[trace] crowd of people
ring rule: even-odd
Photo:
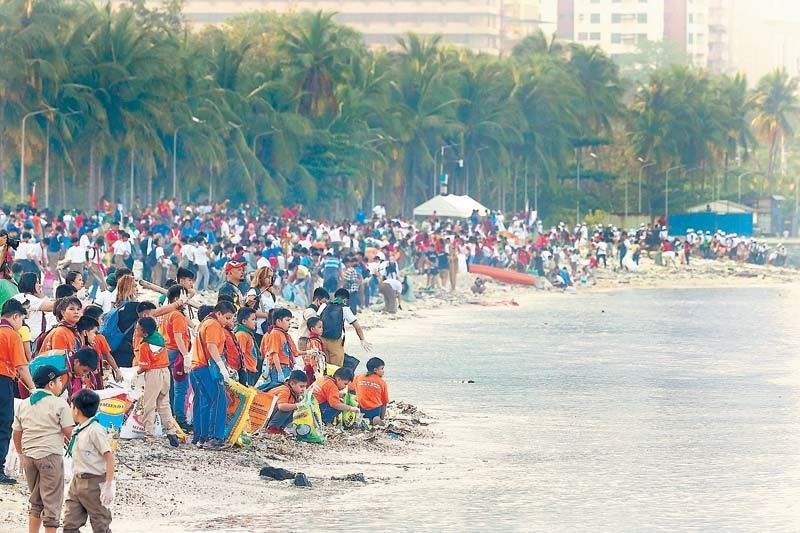
[[[689,265],[692,256],[778,264],[786,262],[785,249],[767,250],[757,241],[726,234],[689,231],[684,238],[674,238],[658,223],[627,232],[610,226],[558,225],[546,230],[533,213],[474,213],[466,219],[450,220],[433,215],[417,224],[387,216],[384,205],[339,222],[309,219],[299,204],[275,214],[263,207],[219,205],[182,205],[164,199],[155,206],[129,214],[123,205],[103,202],[95,211],[50,213],[28,209],[0,212],[0,300],[2,307],[0,333],[0,462],[5,460],[12,435],[31,491],[31,527],[55,531],[60,524],[63,495],[63,438],[69,438],[68,455],[83,451],[75,466],[64,518],[65,531],[76,531],[89,516],[107,531],[114,490],[114,462],[107,435],[92,424],[100,402],[96,393],[110,380],[121,381],[124,368],[135,368],[143,383],[144,430],[153,438],[157,413],[170,446],[181,447],[178,432],[189,434],[193,445],[209,451],[227,448],[224,438],[226,408],[225,381],[231,379],[275,397],[277,406],[265,425],[268,433],[291,434],[293,416],[307,390],[312,390],[325,424],[334,423],[341,412],[353,412],[376,426],[384,422],[389,398],[383,359],[371,357],[360,374],[357,360],[345,353],[345,337],[352,329],[366,352],[372,349],[357,318],[360,311],[382,299],[384,312],[393,313],[414,296],[409,272],[424,275],[422,291],[457,290],[460,275],[471,262],[538,276],[542,287],[566,288],[591,282],[595,268],[636,269],[643,253],[665,266]],[[27,365],[39,355],[53,352],[65,354],[65,369],[43,364],[31,375]],[[158,303],[140,297],[142,286],[163,294]],[[191,423],[186,413],[189,383],[194,393]],[[0,485],[17,482],[0,467]],[[355,393],[357,405],[347,404],[342,397],[347,390]],[[217,294],[209,306],[196,301],[200,292],[207,302],[212,291]],[[475,293],[486,289],[480,278],[471,288]],[[15,414],[14,397],[24,400]]]

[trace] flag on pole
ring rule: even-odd
[[[32,191],[30,199],[30,207],[34,209],[36,208],[37,199],[36,196],[36,182],[34,182],[32,186]]]

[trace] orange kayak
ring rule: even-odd
[[[469,264],[469,272],[475,274],[483,275],[502,282],[514,284],[527,285],[534,285],[536,280],[534,276],[510,270],[478,264]]]

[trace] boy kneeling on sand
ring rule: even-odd
[[[65,504],[65,512],[63,529],[64,533],[78,533],[90,518],[93,533],[110,533],[111,514],[109,507],[113,501],[115,492],[114,481],[115,462],[107,430],[97,422],[95,416],[99,408],[100,398],[96,392],[84,388],[72,397],[72,416],[77,423],[68,445],[66,453],[73,458],[73,476]]]
[[[71,437],[74,423],[70,408],[65,400],[59,397],[65,388],[61,377],[68,372],[49,365],[42,365],[34,373],[33,381],[36,388],[30,397],[20,405],[14,419],[13,428],[13,440],[15,448],[22,460],[22,465],[30,491],[29,531],[38,532],[43,524],[47,533],[55,533],[59,525],[63,501],[64,485],[64,471],[63,458],[65,437]]]
[[[349,406],[343,403],[340,398],[340,391],[344,390],[353,380],[353,371],[348,368],[340,368],[335,371],[334,375],[325,377],[314,385],[314,395],[318,402],[324,424],[330,424],[336,417],[340,413],[344,411],[359,412],[358,406]]]
[[[277,403],[267,425],[268,429],[268,433],[277,434],[283,434],[292,421],[294,412],[300,405],[302,397],[306,390],[307,375],[302,371],[295,370],[291,372],[288,380],[282,384],[268,391],[269,396],[277,399]]]

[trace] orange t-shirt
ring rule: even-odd
[[[59,325],[50,331],[46,336],[41,348],[40,352],[43,352],[53,350],[63,350],[73,352],[75,351],[79,344],[76,336],[71,329]]]
[[[154,346],[147,342],[141,342],[139,348],[139,368],[145,371],[169,367],[169,358],[167,349],[163,347]]]
[[[2,326],[0,329],[0,375],[13,379],[16,377],[16,371],[17,367],[29,364],[25,356],[22,340],[18,332],[9,326]]]
[[[333,377],[328,376],[323,379],[321,385],[320,390],[318,390],[313,393],[319,404],[327,403],[330,406],[337,405],[341,402],[340,397],[340,392]]]
[[[207,318],[201,324],[198,329],[198,335],[193,347],[192,356],[192,369],[207,367],[211,358],[210,354],[207,352],[206,345],[212,344],[216,346],[220,354],[224,353],[227,335],[223,327],[218,320],[211,318]]]
[[[277,397],[276,409],[277,411],[277,405],[287,403],[297,403],[298,401],[294,395],[290,388],[286,383],[274,388],[267,392],[268,396],[270,397],[270,401]]]
[[[273,354],[277,353],[281,365],[290,367],[291,363],[288,352],[291,350],[285,337],[285,333],[275,327],[269,334],[263,337],[260,348],[262,355],[271,367],[274,367]]]
[[[255,340],[252,334],[245,331],[236,331],[235,335],[244,356],[244,369],[248,372],[257,372],[257,361],[254,354],[255,346]]]
[[[375,373],[370,375],[360,375],[355,378],[357,400],[360,407],[366,410],[371,410],[386,405],[389,401],[388,388],[384,380]]]
[[[132,366],[138,366],[140,359],[140,345],[141,347],[143,337],[139,333],[139,328],[134,326],[134,331],[132,339],[133,357]]]
[[[180,311],[173,311],[165,317],[161,324],[160,330],[165,340],[167,349],[173,351],[178,351],[178,346],[176,340],[176,336],[183,337],[184,345],[188,348],[190,343],[189,322],[186,316]]]

